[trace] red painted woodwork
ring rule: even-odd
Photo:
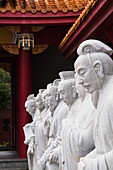
[[[50,18],[52,19],[48,18],[33,18],[35,19],[31,18],[22,18],[24,19],[20,18],[0,18],[0,24],[8,25],[17,24],[15,25],[20,24],[18,25],[23,24],[30,24],[34,25],[32,24],[43,25],[52,25],[61,24],[59,25],[74,23],[76,21],[76,17],[71,17],[67,18]]]
[[[90,37],[91,38],[93,33],[100,31],[103,35],[102,29],[99,30],[100,25],[102,25],[101,29],[102,28],[104,28],[104,26],[107,30],[105,21],[111,20],[108,18],[112,18],[111,22],[108,22],[108,26],[112,24],[113,20],[113,4],[112,0],[106,1],[108,0],[100,0],[96,5],[90,12],[86,17],[83,22],[78,28],[75,32],[66,43],[62,49],[61,48],[61,53],[64,53],[65,57],[65,58],[69,58],[72,54],[72,58],[74,54],[76,49],[81,42]],[[99,40],[99,35],[98,38]]]
[[[0,17],[7,18],[5,17],[10,18],[22,18],[20,19],[25,18],[49,18],[47,17],[51,18],[52,16],[52,18],[61,17],[66,17],[75,16],[79,16],[81,13],[81,11],[76,12],[68,11],[67,13],[59,12],[55,13],[49,12],[45,13],[45,14],[39,11],[38,12],[34,14],[30,12],[27,12],[24,14],[20,12],[18,12],[14,13],[14,14],[10,12],[6,12],[4,13],[0,12]]]
[[[37,32],[33,33],[34,34],[35,44],[35,45],[38,44],[42,44],[55,45],[59,45],[65,35],[71,26],[71,25],[64,24],[66,25],[64,26],[47,26],[43,29]],[[7,43],[6,45],[8,45]]]
[[[35,44],[44,44],[55,45],[59,45],[61,41],[69,29],[70,27],[70,25],[66,25],[64,26],[47,26],[43,29],[42,30],[37,32],[33,35],[36,35],[34,36],[35,38]]]
[[[113,45],[113,24],[107,31],[106,29],[106,33],[105,31],[107,38],[108,36],[108,38],[112,43]]]
[[[25,138],[24,136],[23,127],[26,123],[30,122],[31,118],[27,112],[26,113],[25,106],[24,106],[28,95],[31,94],[32,90],[32,79],[31,75],[32,71],[32,50],[23,50],[23,48],[20,48],[19,53],[19,98],[18,102],[19,100],[18,106],[19,104],[19,119],[18,123],[19,127],[19,141],[18,145],[19,149],[19,157],[22,158],[26,158],[27,148],[27,147],[24,143]],[[21,32],[24,33],[29,33],[30,31],[29,27],[23,27]]]
[[[42,12],[38,12],[35,14],[30,13],[32,12],[27,12],[24,14],[20,13],[22,12],[17,12],[14,14],[10,13],[12,12],[7,12],[3,14],[3,13],[0,12],[0,24],[10,24],[8,25],[15,24],[37,24],[44,25],[42,24],[46,25],[61,24],[61,25],[67,23],[69,24],[74,22],[76,21],[76,17],[78,17],[81,13],[81,11],[79,11],[75,13],[71,11],[66,12],[68,13],[58,12],[55,14],[51,12],[46,12],[48,13],[44,14]]]
[[[109,44],[109,41],[113,42],[111,40],[113,36],[112,26],[113,18],[113,14],[111,13],[104,21],[101,25],[100,23],[100,26],[93,32],[91,34],[89,37],[89,38],[93,38],[98,39],[102,41],[107,44],[108,42]],[[111,35],[109,36],[107,36],[107,33]]]

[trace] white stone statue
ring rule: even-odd
[[[43,120],[43,128],[44,134],[46,138],[46,149],[48,146],[49,134],[51,122],[52,120],[52,114],[49,108],[48,99],[48,90],[46,89],[42,94],[42,98],[45,105],[45,110],[46,114]],[[48,84],[48,86],[51,86],[51,84]]]
[[[37,117],[40,117],[41,113],[45,108],[44,104],[43,103],[41,93],[42,95],[42,92],[46,89],[40,89],[39,92],[35,98],[35,107],[36,105],[35,117],[37,120]]]
[[[38,164],[38,160],[40,160],[40,159],[47,148],[47,146],[48,140],[44,133],[44,124],[46,117],[47,119],[48,111],[47,96],[47,90],[42,90],[44,91],[40,91],[37,97],[38,97],[38,99],[36,103],[37,104],[40,111],[39,117],[38,115],[37,118],[35,121],[35,137],[36,153],[36,159],[37,169],[39,169]]]
[[[65,170],[77,170],[77,164],[81,156],[85,155],[91,151],[94,147],[92,131],[93,116],[94,108],[92,104],[89,99],[89,96],[85,95],[83,88],[81,88],[78,84],[77,86],[77,90],[79,94],[80,98],[80,100],[78,97],[76,91],[76,82],[74,76],[74,72],[66,73],[68,72],[63,72],[59,74],[62,80],[59,84],[59,90],[61,97],[66,104],[68,105],[70,110],[67,117],[68,118],[63,121],[62,143],[62,169]],[[86,105],[88,105],[88,109],[87,110],[85,109]],[[90,135],[90,139],[89,137]]]
[[[77,51],[79,55],[78,59],[76,60],[75,65],[76,75],[79,76],[79,83],[84,87],[87,92],[91,94],[91,96],[92,102],[95,107],[94,128],[93,135],[94,139],[95,149],[86,156],[85,157],[80,159],[80,163],[78,165],[78,170],[113,170],[113,102],[112,104],[113,98],[113,62],[111,58],[109,57],[112,55],[113,51],[112,49],[103,43],[97,40],[87,40],[80,44]]]
[[[51,85],[47,86],[48,94],[48,100],[49,110],[51,111],[52,119],[50,126],[49,136],[48,147],[44,154],[39,163],[41,166],[40,165],[40,170],[42,169],[53,170],[58,170],[59,168],[59,155],[55,155],[56,147],[58,151],[58,145],[61,140],[62,122],[62,120],[66,118],[67,116],[68,111],[68,107],[65,104],[65,103],[60,100],[58,90],[58,85],[60,80],[56,79]]]
[[[34,132],[34,128],[35,112],[36,112],[35,99],[34,94],[32,94],[27,97],[27,101],[25,102],[25,106],[26,110],[32,117],[33,121],[30,123],[26,124],[23,128],[25,136],[25,140],[24,142],[27,146],[28,144],[27,156],[28,160],[28,164],[29,170],[34,170],[34,168],[36,168],[35,160],[34,151],[35,153],[34,139],[35,137]]]

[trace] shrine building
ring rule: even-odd
[[[0,137],[0,168],[7,162],[12,166],[10,162],[15,161],[18,165],[18,162],[26,163],[26,155],[27,147],[24,143],[24,138],[23,126],[32,120],[31,118],[25,109],[24,105],[28,95],[33,94],[37,95],[39,88],[46,88],[46,84],[53,82],[54,79],[59,77],[58,72],[66,70],[74,70],[73,64],[77,56],[77,48],[81,42],[87,39],[96,39],[102,41],[113,49],[113,0],[0,0],[0,76],[3,74],[5,77],[4,85],[2,88],[2,83],[3,77],[0,77],[0,83],[1,83],[0,90]]]

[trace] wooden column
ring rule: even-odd
[[[27,148],[28,147],[24,144],[25,136],[24,138],[23,126],[29,122],[30,122],[31,118],[27,112],[26,113],[25,106],[25,102],[27,98],[27,96],[31,94],[32,90],[32,49],[28,50],[23,50],[22,46],[19,50],[19,104],[18,102],[19,108],[19,119],[18,123],[19,123],[18,142],[19,140],[18,147],[19,157],[22,158],[26,158]],[[21,33],[30,33],[31,31],[30,27],[28,26],[24,26],[22,27],[21,28]]]

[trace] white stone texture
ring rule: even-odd
[[[113,168],[113,114],[113,106],[112,102],[113,98],[113,62],[110,56],[113,52],[113,50],[109,47],[104,44],[103,43],[96,40],[86,40],[84,43],[79,46],[78,51],[79,55],[80,55],[75,63],[75,68],[77,73],[79,77],[80,82],[86,90],[87,92],[91,94],[91,96],[92,102],[95,107],[94,128],[93,135],[94,139],[95,149],[86,156],[85,157],[80,159],[80,163],[78,165],[78,170],[112,170]],[[89,49],[87,50],[86,50],[84,54],[84,49]]]

